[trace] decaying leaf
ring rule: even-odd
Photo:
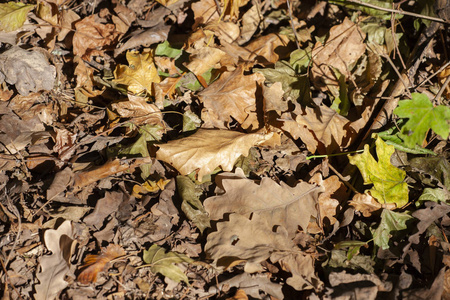
[[[56,76],[56,71],[55,67],[49,64],[45,56],[40,52],[36,50],[30,51],[25,50],[18,47],[12,47],[12,48],[4,52],[0,56],[0,84],[4,81],[10,84],[14,84],[21,95],[27,95],[31,92],[37,92],[41,90],[52,90],[54,85]]]
[[[377,201],[374,197],[366,193],[362,194],[358,193],[359,194],[355,194],[349,204],[355,208],[355,210],[361,212],[365,217],[369,217],[373,214],[372,213],[381,209],[384,208],[391,210],[395,209],[397,207],[395,203],[390,203],[382,204]]]
[[[153,53],[147,50],[141,54],[136,51],[128,51],[126,55],[129,66],[119,65],[115,68],[114,74],[116,83],[127,86],[128,91],[137,94],[144,92],[150,95],[154,94],[153,84],[161,81],[153,61]]]
[[[65,275],[69,272],[70,260],[73,251],[72,247],[74,242],[74,234],[71,221],[66,221],[60,225],[57,230],[47,230],[44,234],[44,239],[47,249],[53,253],[51,255],[43,256],[40,260],[40,266],[41,270],[37,272],[36,276],[39,280],[39,284],[35,285],[36,292],[33,297],[38,300],[50,300],[55,299],[59,292],[63,290],[69,284],[65,279]]]
[[[254,181],[246,178],[241,169],[237,169],[235,173],[227,173],[217,175],[216,180],[218,186],[222,190],[218,196],[211,197],[205,200],[204,205],[212,220],[219,220],[227,213],[235,213],[247,216],[251,214],[263,216],[263,220],[272,227],[283,226],[292,238],[299,228],[306,232],[311,216],[317,217],[316,202],[319,194],[324,191],[325,188],[303,182],[299,182],[295,187],[291,187],[283,182],[279,184],[268,178],[263,178],[260,183]]]
[[[201,233],[207,228],[210,227],[210,220],[209,215],[204,208],[202,203],[199,198],[195,183],[187,176],[177,176],[176,180],[177,184],[177,189],[183,201],[181,205],[181,208],[188,218],[190,220],[198,227]]]
[[[313,65],[311,69],[311,79],[315,86],[323,91],[327,90],[331,86],[339,86],[338,78],[336,78],[334,69],[336,69],[347,78],[350,77],[350,71],[366,50],[366,46],[363,42],[366,36],[357,25],[346,18],[342,23],[331,28],[328,38],[323,46],[319,41],[315,45],[312,53],[313,61]]]
[[[242,155],[247,156],[250,148],[259,144],[269,139],[273,134],[256,133],[248,134],[224,130],[213,130],[199,129],[196,133],[191,136],[159,145],[159,149],[156,155],[157,159],[167,162],[176,168],[182,175],[186,175],[198,169],[198,179],[201,181],[204,175],[210,174],[219,166],[225,171],[231,171],[236,160]]]
[[[265,80],[261,74],[243,75],[244,69],[241,64],[235,71],[223,73],[220,78],[199,94],[199,98],[202,102],[207,110],[218,118],[216,127],[221,128],[225,128],[234,118],[244,128],[258,129],[259,125],[256,110],[256,100],[255,95],[257,86]]]
[[[120,245],[111,244],[106,247],[101,249],[101,255],[87,255],[84,260],[83,271],[78,275],[77,279],[80,283],[84,284],[95,283],[99,272],[103,272],[111,261],[121,256],[127,255],[125,251]]]
[[[390,163],[390,157],[395,151],[394,146],[387,145],[379,136],[375,141],[377,152],[378,160],[377,162],[370,153],[369,146],[367,143],[364,147],[364,152],[353,156],[349,156],[350,163],[357,166],[363,176],[364,184],[374,184],[374,187],[370,191],[371,195],[378,200],[381,204],[388,203],[395,203],[399,208],[408,202],[408,189],[407,184],[404,180],[406,173],[402,170],[395,167]]]
[[[170,251],[168,252],[163,248],[157,245],[152,245],[148,250],[144,250],[143,258],[144,262],[150,265],[150,268],[153,273],[159,273],[177,282],[181,282],[182,281],[189,285],[189,282],[187,277],[179,267],[174,264],[181,263],[190,263],[194,261],[185,255]]]
[[[114,43],[118,37],[120,33],[115,30],[115,26],[112,24],[103,24],[98,21],[99,17],[96,15],[92,15],[83,19],[75,24],[75,28],[76,30],[73,37],[73,50],[74,54],[79,56],[88,61],[93,57],[91,56],[102,55],[106,48]]]

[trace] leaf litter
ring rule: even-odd
[[[175,0],[103,2],[27,1],[0,3],[0,279],[2,299],[254,299],[413,298],[450,299],[450,258],[448,238],[450,231],[449,127],[448,72],[445,46],[450,34],[447,27],[441,27],[441,40],[434,34],[449,18],[445,1],[436,1],[435,7],[420,1],[401,2],[357,1],[317,2],[305,1]]]

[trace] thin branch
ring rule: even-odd
[[[434,99],[437,103],[439,105],[441,104],[440,101],[441,103],[440,99],[443,93],[448,85],[450,81],[450,76],[448,76],[445,81],[441,88],[440,89],[438,93],[435,97]]]
[[[382,11],[406,15],[418,18],[425,19],[437,22],[446,24],[450,24],[450,22],[440,18],[432,17],[424,15],[401,10],[402,9],[395,9],[385,8],[368,3],[365,3],[361,1],[357,0],[341,0],[342,4],[346,2],[360,5],[375,9]]]

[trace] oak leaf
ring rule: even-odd
[[[78,275],[77,280],[83,284],[87,284],[96,282],[97,277],[98,273],[104,271],[108,264],[113,260],[121,256],[127,255],[125,251],[120,245],[110,244],[107,248],[102,248],[100,255],[87,255],[84,261],[84,265],[81,267],[85,269]]]
[[[263,142],[270,139],[274,133],[267,134],[257,133],[247,134],[233,131],[221,130],[213,130],[199,129],[196,133],[188,137],[177,140],[170,141],[166,144],[159,145],[159,149],[156,154],[156,159],[167,162],[176,168],[182,175],[186,175],[198,169],[198,179],[201,181],[204,175],[210,174],[219,166],[225,171],[231,171],[237,159],[242,155],[247,156],[250,148]]]
[[[71,221],[65,221],[55,230],[47,230],[44,234],[44,239],[47,249],[52,252],[52,254],[41,257],[39,264],[40,264],[41,270],[37,273],[37,277],[40,283],[35,286],[36,293],[33,297],[38,300],[49,300],[54,299],[60,291],[67,287],[68,283],[65,279],[66,274],[69,272],[70,266],[70,259],[73,250],[72,248],[74,241],[74,233]]]
[[[317,215],[316,204],[319,193],[323,192],[325,188],[303,182],[299,182],[295,187],[291,187],[283,182],[279,184],[269,178],[263,178],[260,183],[247,179],[241,169],[237,169],[235,173],[227,173],[217,175],[216,180],[217,185],[221,188],[220,194],[206,199],[204,205],[212,220],[218,220],[223,218],[224,214],[229,213],[235,213],[247,216],[251,214],[256,215],[261,215],[270,228],[282,225],[287,231],[292,238],[298,230],[299,225],[306,232],[311,217]]]
[[[395,209],[396,207],[397,206],[393,203],[380,204],[374,197],[367,193],[363,194],[359,193],[354,195],[351,201],[349,201],[349,205],[353,206],[354,207],[356,211],[358,211],[362,213],[364,217],[369,217],[373,214],[372,213],[381,209],[384,208],[391,210]]]
[[[153,60],[153,54],[149,51],[145,51],[141,54],[136,51],[128,51],[126,56],[129,66],[119,65],[116,68],[114,72],[115,79],[114,81],[119,84],[126,85],[128,90],[133,93],[138,94],[144,92],[148,93],[150,95],[154,95],[154,90],[153,83],[160,83],[160,78]]]
[[[209,86],[199,94],[199,99],[204,105],[205,109],[210,111],[217,115],[218,119],[225,124],[230,123],[234,118],[244,128],[250,128],[255,129],[259,128],[259,124],[256,112],[256,97],[255,95],[258,85],[264,81],[264,76],[260,74],[244,75],[244,69],[241,64],[235,71],[223,73],[220,78]],[[226,128],[225,125],[221,128]]]

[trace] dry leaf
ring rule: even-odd
[[[256,112],[256,102],[255,95],[258,85],[264,81],[264,76],[258,73],[247,76],[243,74],[244,69],[241,64],[235,71],[223,73],[220,78],[199,94],[199,98],[207,110],[218,116],[219,120],[227,124],[231,122],[233,117],[244,128],[250,128],[255,129],[259,128],[258,118]]]
[[[250,148],[263,142],[271,138],[273,134],[254,133],[250,134],[241,133],[233,131],[199,129],[196,133],[188,137],[177,140],[170,141],[166,144],[159,145],[160,148],[156,154],[157,159],[168,163],[175,167],[182,175],[186,175],[198,169],[198,179],[201,181],[204,175],[210,174],[219,166],[225,171],[231,171],[237,159],[242,155],[247,156]]]
[[[162,112],[153,104],[148,103],[149,97],[144,97],[132,95],[128,95],[128,100],[113,102],[110,107],[122,118],[134,118],[133,123],[137,125],[142,125],[146,124],[159,125],[163,128],[165,127],[163,121]]]
[[[245,178],[242,170],[238,168],[235,173],[230,173],[220,174],[216,176],[216,183],[221,190],[220,195],[205,199],[204,206],[212,220],[219,220],[227,213],[235,213],[247,216],[251,214],[256,215],[261,215],[270,228],[282,225],[289,232],[289,237],[293,237],[300,227],[306,232],[311,216],[317,217],[316,202],[319,194],[324,191],[324,188],[303,182],[299,182],[295,187],[291,187],[284,183],[279,184],[269,178],[263,178],[259,184],[252,180]]]
[[[83,270],[78,276],[77,279],[80,283],[84,284],[95,283],[97,278],[98,273],[104,271],[109,263],[113,260],[121,256],[127,255],[125,251],[120,245],[110,244],[107,248],[102,248],[100,255],[87,255],[84,261]]]
[[[219,15],[217,11],[216,1],[212,0],[200,0],[202,1],[195,2],[191,4],[191,8],[194,14],[194,16],[195,24],[191,28],[196,29],[199,25],[204,24],[211,23],[219,19]]]
[[[44,239],[47,249],[53,254],[44,256],[40,260],[40,264],[41,270],[36,275],[40,283],[35,286],[36,294],[33,295],[36,300],[50,300],[55,299],[59,292],[66,288],[68,284],[65,280],[65,275],[69,272],[70,260],[73,251],[72,247],[74,242],[74,234],[71,221],[66,221],[60,225],[57,230],[47,230],[44,234]]]
[[[115,26],[112,24],[102,24],[96,22],[97,15],[92,15],[85,18],[75,24],[75,32],[73,38],[73,51],[75,55],[79,55],[85,60],[89,61],[93,55],[102,55],[106,48],[114,44],[120,33],[115,30]]]
[[[161,81],[153,61],[153,53],[148,50],[141,54],[136,51],[128,51],[126,56],[129,66],[119,65],[116,68],[114,72],[115,82],[127,86],[128,91],[137,94],[144,92],[150,95],[154,94],[153,84]]]
[[[347,134],[345,127],[350,121],[337,113],[337,112],[326,106],[322,105],[315,109],[308,107],[304,107],[305,115],[297,115],[296,121],[300,126],[304,126],[313,134],[314,138],[325,146],[325,148],[333,148],[342,146],[343,139]],[[305,140],[307,140],[311,137],[305,136]],[[303,139],[303,135],[299,137]]]
[[[359,193],[354,195],[352,199],[349,203],[352,206],[358,211],[362,213],[364,217],[369,217],[373,214],[372,213],[381,209],[384,208],[391,210],[393,210],[397,208],[396,204],[394,203],[388,203],[384,204],[384,205],[380,203],[373,197],[367,193],[361,194]]]
[[[0,55],[0,83],[6,82],[14,85],[19,93],[26,96],[31,92],[37,92],[41,90],[52,90],[54,85],[56,76],[56,71],[55,67],[49,64],[47,58],[40,52],[38,50],[28,51],[18,47],[12,47],[12,48],[4,52]]]
[[[190,63],[185,67],[196,75],[201,75],[210,69],[216,66],[216,65],[222,58],[226,53],[216,48],[208,47],[203,47],[197,50],[196,49],[192,50],[190,57]]]
[[[161,42],[167,40],[168,36],[171,26],[165,25],[160,26],[146,30],[136,30],[131,33],[132,37],[126,42],[118,48],[114,50],[114,56],[117,56],[123,52],[129,49],[136,48],[142,46],[148,47],[153,44]]]
[[[330,225],[332,225],[337,221],[335,217],[337,212],[336,210],[341,201],[331,197],[336,195],[341,189],[341,196],[346,196],[344,189],[344,184],[340,181],[338,177],[334,175],[329,177],[324,180],[321,173],[316,173],[308,182],[324,187],[324,192],[321,194],[319,196],[318,202],[320,210],[320,216],[323,222],[323,220],[328,217]],[[342,200],[347,200],[342,197]]]
[[[364,43],[365,35],[357,25],[352,22],[346,17],[342,24],[332,27],[329,33],[329,36],[324,45],[319,42],[317,42],[312,51],[313,63],[311,70],[311,79],[315,86],[325,92],[331,86],[339,86],[338,78],[336,78],[334,69],[336,69],[348,79],[350,76],[350,71],[358,60],[364,53],[367,47]]]

